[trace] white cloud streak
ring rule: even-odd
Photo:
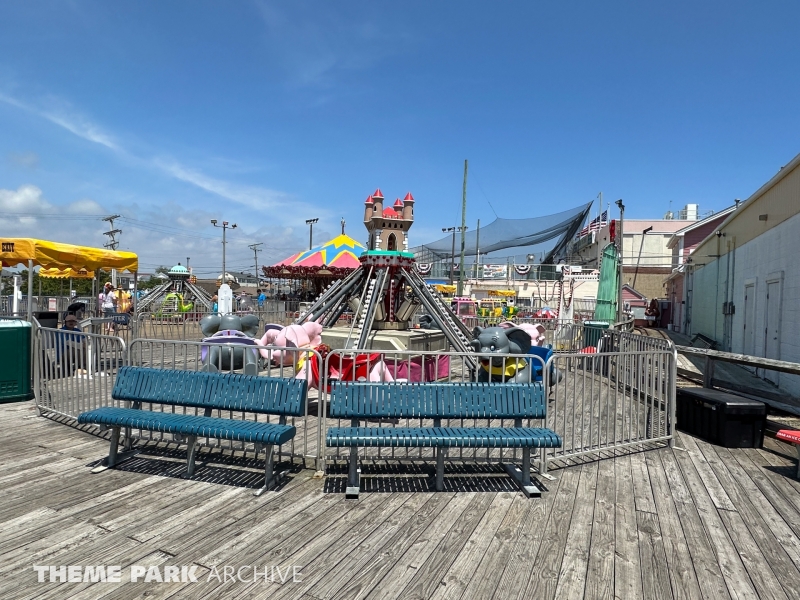
[[[249,186],[211,177],[198,170],[184,166],[177,160],[157,157],[145,158],[131,154],[110,134],[84,116],[61,109],[42,109],[0,92],[0,101],[46,120],[85,140],[104,147],[135,162],[157,170],[166,175],[220,197],[258,211],[265,211],[291,202],[291,197],[286,193],[257,186]]]

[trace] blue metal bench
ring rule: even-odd
[[[78,423],[99,425],[112,430],[110,450],[105,466],[112,467],[119,462],[118,449],[121,428],[163,432],[177,435],[187,440],[187,477],[194,474],[196,445],[198,436],[254,443],[257,452],[262,448],[266,450],[265,482],[257,496],[270,487],[273,473],[273,447],[288,442],[296,433],[295,427],[287,424],[287,417],[305,415],[307,396],[307,384],[305,380],[233,374],[167,370],[139,367],[124,367],[119,370],[112,394],[113,399],[132,402],[132,408],[104,407],[82,413],[78,417]],[[211,417],[214,409],[280,416],[278,423]],[[183,407],[204,409],[203,415],[141,410],[142,402]]]
[[[561,447],[561,438],[550,429],[523,427],[522,419],[541,419],[545,417],[547,403],[541,382],[501,384],[495,383],[354,383],[338,382],[331,385],[329,414],[332,418],[351,419],[351,427],[329,427],[326,437],[327,447],[350,447],[347,497],[357,497],[360,489],[357,448],[362,447],[436,447],[436,490],[443,491],[444,449],[453,447],[486,448],[522,448],[522,468],[504,464],[505,469],[528,497],[540,495],[539,487],[530,484],[530,448]],[[431,419],[434,427],[360,427],[359,420],[393,419],[398,418]],[[442,427],[442,419],[514,419],[514,427]]]

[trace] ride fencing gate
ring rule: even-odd
[[[333,350],[324,355],[315,350],[138,338],[128,344],[115,336],[36,328],[34,335],[34,388],[39,412],[70,419],[87,410],[110,405],[125,405],[110,398],[116,374],[122,365],[184,370],[203,370],[211,359],[210,348],[215,347],[215,367],[222,372],[233,371],[236,352],[253,353],[259,376],[294,377],[299,370],[312,380],[306,414],[290,421],[298,430],[294,439],[280,448],[276,458],[324,471],[331,463],[347,459],[348,451],[324,446],[326,428],[350,424],[326,417],[328,406],[327,390],[330,382],[377,379],[389,385],[405,385],[407,380],[476,381],[479,362],[492,356],[451,352],[413,352],[362,350]],[[570,323],[568,333],[559,330],[562,348],[545,363],[533,355],[507,355],[509,359],[521,361],[529,372],[540,371],[547,402],[547,418],[522,424],[552,429],[564,439],[562,448],[541,450],[535,464],[539,472],[672,443],[675,421],[676,350],[670,341],[611,330],[603,333],[599,352],[588,353],[582,348],[586,338],[582,326]],[[521,450],[505,449],[450,448],[446,460],[481,464],[520,461]],[[359,455],[365,461],[393,460],[435,462],[430,448],[360,448]],[[197,440],[200,444],[232,452],[237,456],[255,458],[253,445],[213,439]],[[513,420],[442,420],[442,426],[513,426]],[[178,441],[168,434],[134,430],[127,432],[130,440],[171,443]],[[433,426],[432,422],[416,419],[391,419],[368,424],[383,427]],[[278,420],[277,417],[217,411],[216,417]],[[146,409],[196,414],[196,409],[146,404]]]

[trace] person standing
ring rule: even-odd
[[[107,325],[106,330],[110,333],[114,331],[114,327],[113,316],[116,311],[117,301],[117,297],[115,292],[111,283],[107,282],[104,287],[104,290],[100,297],[103,316],[111,319]]]

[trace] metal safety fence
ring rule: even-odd
[[[223,343],[137,338],[127,344],[118,336],[34,328],[34,385],[39,411],[74,418],[83,411],[116,404],[111,395],[117,370],[122,365],[143,366],[161,369],[234,371],[273,377],[307,377],[311,383],[306,414],[290,421],[298,429],[295,438],[277,451],[280,458],[323,470],[328,462],[345,458],[345,453],[324,446],[326,428],[339,425],[338,420],[327,418],[329,384],[334,381],[380,381],[391,386],[420,381],[466,382],[479,380],[482,363],[498,356],[453,352],[333,350],[324,355],[317,350]],[[547,418],[529,421],[526,426],[550,428],[563,438],[562,448],[542,451],[536,462],[540,472],[590,458],[613,456],[615,452],[636,450],[670,442],[674,430],[676,351],[669,341],[610,330],[601,331],[594,352],[582,352],[587,332],[568,323],[548,335],[570,328],[570,336],[562,335],[563,347],[545,362],[535,355],[503,355],[500,384],[508,372],[521,373],[523,379],[540,378],[548,401]],[[518,461],[520,449],[450,449],[447,460],[487,463]],[[359,451],[365,460],[434,460],[431,449],[373,448]],[[256,450],[244,443],[211,439],[197,443],[245,455]],[[131,439],[156,442],[177,442],[171,435],[135,430],[128,432]],[[428,426],[425,420],[394,419],[369,423],[381,427]],[[265,420],[270,417],[226,411],[218,417]],[[443,420],[442,426],[487,425],[486,421]],[[150,409],[195,414],[195,409],[151,405]],[[513,425],[493,419],[491,426]],[[504,365],[515,365],[509,372]]]

